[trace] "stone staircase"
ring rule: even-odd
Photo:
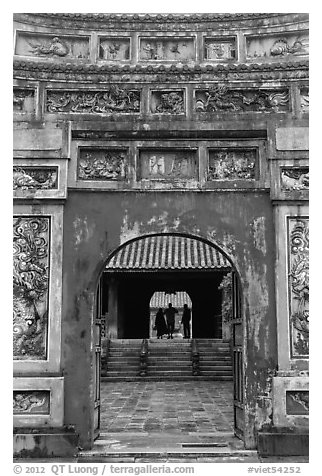
[[[210,380],[229,381],[233,379],[232,366],[230,347],[229,342],[224,342],[220,339],[196,339],[197,345],[199,352],[200,378]]]
[[[185,339],[175,340],[163,340],[149,340],[148,370],[146,380],[189,380],[193,379],[192,373],[191,350],[191,340]]]
[[[209,380],[228,381],[232,380],[232,367],[229,343],[224,342],[220,339],[196,339],[197,345],[199,351],[200,375],[193,376],[192,371],[191,339],[184,339],[162,340],[150,339],[148,345],[148,353],[147,372],[146,376],[140,376],[140,361],[141,339],[116,339],[110,341],[106,361],[103,367],[101,381],[150,381],[171,380],[175,381],[194,380]]]
[[[106,363],[104,366],[102,373],[101,381],[131,381],[139,378],[140,364],[139,356],[141,347],[142,339],[113,339],[109,341],[109,345],[107,353]]]

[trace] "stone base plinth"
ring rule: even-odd
[[[62,457],[72,457],[76,455],[78,450],[78,436],[73,429],[57,428],[53,429],[45,428],[18,428],[14,430],[13,441],[13,454],[14,458],[39,458]]]
[[[303,429],[271,428],[273,429],[258,432],[257,438],[258,440],[258,445],[257,449],[260,456],[309,456],[309,434],[307,430]]]

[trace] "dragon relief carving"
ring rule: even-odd
[[[102,91],[81,91],[48,90],[47,95],[46,107],[48,112],[53,113],[63,112],[68,113],[113,113],[117,112],[122,113],[136,113],[140,112],[140,92],[126,89],[121,89],[116,85],[110,87],[110,89]]]
[[[87,152],[82,155],[79,162],[78,174],[78,178],[82,180],[121,180],[125,178],[125,152],[116,150],[114,151],[99,151]]]
[[[292,55],[303,55],[308,54],[308,38],[296,39],[293,44],[289,44],[286,38],[282,38],[275,41],[273,45],[270,49],[270,56],[283,56],[291,54]]]
[[[155,108],[156,109],[151,112],[158,113],[175,114],[179,114],[184,113],[184,108],[183,93],[179,92],[169,92],[167,93],[161,93],[158,99],[158,103]]]
[[[282,189],[287,190],[308,190],[309,186],[309,171],[308,167],[303,167],[299,168],[296,167],[292,168],[282,168],[281,175],[281,179]]]
[[[14,167],[13,172],[13,190],[33,190],[42,189],[44,190],[57,188],[57,170],[54,168],[46,168],[20,167]]]
[[[49,217],[15,217],[13,224],[13,340],[14,359],[37,359],[46,359],[47,322],[48,318],[49,254]]]
[[[255,178],[255,169],[256,151],[252,150],[247,151],[227,150],[219,150],[215,151],[210,151],[209,158],[208,180],[235,180],[242,179],[247,180]]]
[[[14,392],[13,399],[13,414],[28,413],[48,413],[49,409],[49,392]]]
[[[286,391],[286,400],[287,414],[309,414],[309,391]]]
[[[291,296],[290,295],[292,342],[292,352],[293,356],[307,356],[309,352],[309,311],[308,307],[309,303],[309,236],[308,219],[290,220],[291,227],[290,234],[290,271],[289,275]]]
[[[288,110],[289,102],[289,94],[287,90],[277,91],[260,89],[252,90],[243,90],[231,89],[223,85],[216,85],[204,91],[196,91],[196,102],[195,106],[197,112],[220,112],[225,111],[242,112],[253,111],[269,112],[271,111],[276,112]]]

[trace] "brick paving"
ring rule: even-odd
[[[172,433],[213,433],[228,432],[233,433],[233,382],[188,382],[161,381],[159,382],[130,382],[102,383],[101,390],[101,431],[111,433],[125,432]]]

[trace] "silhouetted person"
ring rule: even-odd
[[[189,309],[187,304],[184,304],[184,306],[181,323],[183,324],[184,336],[184,338],[190,338],[190,326],[191,314],[191,310]]]
[[[173,339],[173,334],[175,322],[175,313],[179,313],[177,309],[172,307],[172,303],[170,303],[169,302],[168,307],[164,312],[166,318],[168,330],[168,339]]]
[[[155,323],[155,327],[157,331],[157,336],[158,340],[160,337],[162,340],[162,336],[167,333],[167,326],[165,321],[164,314],[162,308],[159,308],[159,309],[156,314]]]

